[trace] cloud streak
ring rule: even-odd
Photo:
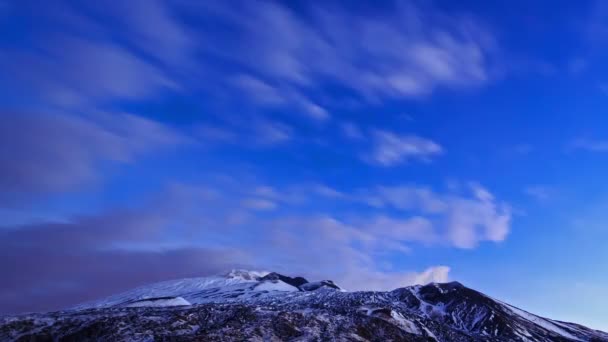
[[[128,163],[158,149],[176,146],[188,142],[187,138],[165,125],[140,117],[129,114],[102,114],[85,117],[57,114],[45,114],[21,112],[1,113],[3,122],[0,128],[0,145],[12,147],[0,150],[0,185],[4,190],[4,195],[0,197],[0,202],[6,203],[9,199],[55,193],[75,191],[100,179],[98,167],[104,162]]]
[[[411,3],[395,6],[389,14],[379,19],[371,15],[336,10],[330,6],[318,6],[310,10],[311,15],[307,18],[297,15],[287,8],[275,2],[267,2],[253,6],[244,4],[245,10],[237,14],[214,3],[211,12],[237,29],[235,40],[241,43],[228,47],[233,49],[246,47],[255,58],[237,60],[276,80],[298,86],[309,87],[324,82],[323,77],[339,82],[344,86],[369,98],[381,97],[414,97],[430,93],[438,87],[463,87],[485,83],[490,77],[491,57],[495,44],[487,30],[464,16],[441,14],[418,7]]]
[[[374,132],[373,141],[374,146],[370,156],[366,156],[365,159],[382,166],[386,167],[404,163],[413,160],[429,161],[443,152],[443,148],[437,143],[431,140],[414,135],[400,135],[386,131],[378,130]]]
[[[6,270],[5,279],[0,285],[0,306],[7,312],[55,309],[148,282],[177,277],[207,275],[232,267],[257,267],[316,278],[332,278],[351,290],[370,289],[386,289],[431,281],[446,281],[450,268],[443,266],[432,266],[420,273],[391,268],[387,261],[394,255],[410,255],[412,247],[446,247],[471,248],[481,241],[502,241],[508,232],[510,215],[495,202],[491,194],[478,186],[471,188],[472,195],[438,194],[428,190],[402,187],[397,190],[411,198],[434,197],[421,206],[413,202],[395,200],[396,195],[385,188],[368,190],[382,197],[382,205],[395,207],[402,211],[368,216],[346,215],[339,217],[315,208],[324,201],[338,202],[349,207],[360,203],[355,195],[332,191],[326,186],[305,186],[289,190],[240,181],[214,182],[215,186],[172,184],[144,204],[127,209],[115,208],[92,215],[67,217],[60,222],[50,222],[4,227],[0,228],[0,266]],[[103,279],[116,279],[112,286],[107,286]],[[37,298],[26,301],[22,298]]]
[[[580,150],[592,152],[608,152],[608,140],[595,140],[583,139],[579,139],[574,141],[568,146],[570,150]]]

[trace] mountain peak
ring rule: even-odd
[[[265,276],[271,272],[264,271],[260,271],[240,269],[233,269],[223,275],[225,278],[232,279],[240,279],[250,281],[254,281],[259,279]]]
[[[298,288],[302,285],[308,283],[308,282],[309,281],[302,277],[291,277],[280,274],[275,272],[272,272],[262,277],[258,280],[272,280],[276,281],[279,280]]]
[[[349,340],[452,341],[456,342],[487,341],[608,341],[608,334],[574,324],[543,318],[492,298],[455,282],[410,286],[387,292],[344,292],[331,280],[308,282],[305,278],[287,276],[274,272],[233,270],[221,276],[181,279],[148,285],[92,303],[84,304],[70,311],[20,317],[0,318],[0,336],[22,336],[21,340],[97,340],[130,341],[132,336],[145,336],[149,339],[208,340]]]

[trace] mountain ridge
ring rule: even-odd
[[[147,285],[96,301],[82,304],[65,311],[0,318],[0,341],[77,340],[147,341],[152,340],[204,341],[241,340],[273,340],[414,341],[608,341],[608,334],[573,323],[561,322],[538,316],[469,288],[458,282],[408,286],[385,292],[369,291],[346,292],[330,280],[311,282],[301,277],[292,277],[273,272],[255,272],[239,270],[230,272],[222,276],[181,279]]]

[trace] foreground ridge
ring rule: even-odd
[[[98,301],[82,304],[70,310],[41,314],[33,314],[0,318],[0,341],[160,341],[164,340],[179,341],[282,341],[335,340],[348,341],[608,341],[608,334],[575,324],[552,320],[537,316],[468,288],[457,282],[411,286],[388,292],[346,292],[330,280],[311,282],[301,277],[291,277],[276,273],[236,270],[221,276],[175,280],[145,286]]]

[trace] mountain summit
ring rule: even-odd
[[[456,282],[411,286],[387,292],[346,292],[330,280],[311,282],[302,277],[292,277],[273,272],[259,272],[235,270],[224,275],[211,277],[174,280],[144,286],[100,300],[79,305],[70,310],[49,313],[0,318],[0,341],[166,341],[241,341],[245,340],[278,341],[338,340],[345,341],[608,341],[608,334],[575,324],[543,318],[487,296]]]

